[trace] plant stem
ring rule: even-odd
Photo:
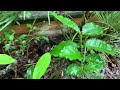
[[[82,32],[79,33],[80,39],[80,40],[81,52],[82,53],[83,46],[82,45]]]
[[[83,66],[84,68],[84,63],[85,59],[86,47],[84,50],[84,57],[82,61],[81,62],[82,73],[83,79],[84,77],[84,70]],[[83,51],[82,38],[82,32],[80,32],[79,35],[80,36],[80,40],[81,52],[83,55]]]
[[[85,62],[86,50],[86,46],[84,49],[84,55],[83,62]]]
[[[26,11],[23,11],[23,12],[24,17],[23,15],[24,19],[25,21],[25,17]]]
[[[50,19],[49,10],[48,12],[48,20],[50,26]]]
[[[78,33],[75,33],[72,39],[73,42],[75,38]]]
[[[28,64],[23,65],[25,66],[35,65],[37,63],[32,63]]]
[[[55,20],[58,26],[59,26],[62,33],[66,40],[70,40],[69,36],[66,34],[65,33],[61,27],[57,20]]]

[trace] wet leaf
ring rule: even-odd
[[[69,40],[67,41],[63,41],[61,42],[56,46],[52,49],[51,53],[52,55],[61,57],[68,58],[71,60],[77,60],[75,59],[82,60],[82,57],[79,51],[78,50],[79,45],[74,42],[73,42]]]
[[[32,79],[34,70],[34,66],[33,65],[31,66],[27,69],[27,79]]]
[[[88,64],[84,66],[85,70],[93,72],[100,72],[103,68],[105,64],[105,62],[101,59],[99,55],[94,53],[95,54],[90,54],[87,56],[85,57],[87,58],[85,58],[88,63]]]
[[[82,58],[79,51],[78,50],[78,49],[72,46],[67,46],[63,48],[60,53],[59,52],[60,57],[64,57],[67,58],[72,61],[72,60],[76,60],[77,59],[81,61],[82,59]]]
[[[94,49],[94,50],[107,53],[113,55],[115,55],[115,51],[112,45],[108,44],[105,42],[101,40],[94,38],[90,39],[89,38],[85,44],[86,47],[90,49]]]
[[[80,33],[80,29],[76,23],[68,18],[64,17],[61,15],[59,15],[54,12],[52,12],[50,11],[51,16],[52,15],[60,21],[65,25],[73,29],[78,33]]]
[[[100,35],[104,32],[103,31],[102,27],[99,26],[92,22],[90,23],[86,23],[82,28],[82,33],[85,35],[92,35],[90,36]]]
[[[33,79],[39,79],[43,76],[41,75],[45,75],[43,74],[47,71],[46,70],[48,67],[50,63],[51,59],[51,54],[50,53],[46,53],[43,55],[42,56],[38,61],[35,67],[33,74]]]
[[[2,65],[7,64],[9,64],[17,62],[17,61],[10,56],[6,54],[0,54],[0,64],[4,64]]]
[[[69,65],[66,71],[66,74],[69,75],[76,76],[81,74],[81,67],[79,65],[75,64],[70,64],[72,65]]]

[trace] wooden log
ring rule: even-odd
[[[57,24],[56,21],[52,21],[50,22],[51,26],[49,25],[47,21],[45,22],[41,25],[39,24],[41,23],[36,23],[33,25],[37,27],[37,31],[42,30],[43,30],[47,33],[45,34],[52,34],[52,31],[54,35],[55,34],[60,33],[60,28]],[[15,35],[17,36],[23,34],[27,34],[29,32],[30,28],[28,28],[26,24],[23,24],[19,25],[14,25],[9,28],[15,30],[16,34]],[[73,18],[77,25],[80,25],[81,21],[81,18]],[[60,21],[61,28],[62,27],[65,31],[66,33],[67,30],[66,26],[64,26]],[[89,22],[97,20],[95,18],[91,18],[90,20],[89,18]],[[37,32],[34,34],[38,35]]]
[[[43,19],[48,18],[48,14],[47,11],[29,11],[30,13],[29,17],[27,16],[26,15],[25,20],[26,20],[37,19],[35,18],[39,19],[41,19],[45,18]],[[81,17],[82,15],[82,11],[66,11],[66,13],[73,17],[79,17],[77,16]],[[24,18],[23,11],[19,16],[18,20],[24,20]],[[54,17],[50,15],[51,19],[52,18]]]

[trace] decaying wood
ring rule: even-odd
[[[40,35],[49,34],[47,35],[51,34],[49,35],[54,34],[60,34],[61,32],[60,27],[57,25],[56,21],[51,21],[50,24],[52,25],[49,25],[47,21],[45,22],[41,25],[38,23],[37,23],[33,25],[37,27],[36,33],[35,31],[35,35]],[[15,30],[16,34],[14,35],[18,36],[16,35],[27,34],[29,32],[30,28],[27,27],[26,24],[23,24],[19,25],[14,25],[10,27],[11,29]],[[73,18],[77,25],[80,25],[81,21],[81,18]],[[60,24],[60,25],[65,32],[69,31],[68,30],[68,28],[61,23]],[[92,18],[88,21],[92,22],[90,21],[94,21],[97,19],[94,18]],[[41,32],[42,31],[44,32]]]

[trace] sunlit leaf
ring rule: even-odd
[[[107,43],[103,41],[98,39],[92,38],[93,39],[88,39],[86,43],[85,44],[86,47],[90,49],[94,49],[94,50],[103,52],[113,55],[115,55],[115,51],[112,45],[108,44]]]
[[[6,54],[0,54],[0,64],[4,64],[2,65],[7,64],[15,63],[17,61],[10,56]]]
[[[69,65],[66,71],[66,74],[69,75],[76,76],[81,74],[81,67],[79,65],[75,64],[70,64],[72,65]]]
[[[72,61],[73,60],[77,60],[75,59],[82,60],[82,56],[81,55],[79,50],[78,52],[78,49],[74,47],[69,45],[69,46],[64,47],[59,54],[61,58],[62,57],[63,57],[67,58]]]
[[[63,48],[65,44],[65,41],[60,42],[57,46],[56,45],[53,49],[52,47],[51,55],[53,55],[57,57],[58,55],[59,57],[59,54]]]
[[[50,63],[51,59],[51,54],[50,53],[46,53],[43,55],[42,56],[38,61],[35,67],[33,74],[33,79],[39,79],[43,76],[41,75],[45,75],[43,74],[47,71],[46,70],[48,67]]]
[[[78,33],[80,32],[80,29],[76,23],[68,18],[64,17],[61,15],[59,15],[54,12],[52,12],[50,11],[51,16],[52,15],[60,21],[65,25],[73,29]]]
[[[82,28],[82,33],[85,35],[92,35],[90,36],[100,35],[104,32],[103,31],[102,27],[99,26],[92,22],[88,23],[86,23]]]
[[[78,52],[79,45],[76,43],[69,40],[70,41],[63,41],[61,42],[56,46],[52,49],[51,53],[52,55],[61,57],[68,58],[71,60],[77,60],[75,59],[82,60],[82,57],[79,51]]]

